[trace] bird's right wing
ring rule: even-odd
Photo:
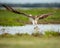
[[[3,4],[2,6],[6,8],[8,10],[17,14],[19,14],[24,15],[28,17],[33,17],[25,13],[17,11],[18,10],[15,10],[9,6]]]
[[[47,17],[53,14],[51,13],[46,13],[48,14],[43,14],[37,17],[40,19],[46,18]]]

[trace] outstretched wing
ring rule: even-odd
[[[2,6],[6,8],[8,10],[15,13],[24,15],[28,17],[33,17],[27,14],[22,12],[17,12],[19,11],[15,10],[9,6],[3,4]]]
[[[37,17],[40,19],[46,18],[47,17],[53,14],[51,13],[47,13],[49,14],[43,14]]]

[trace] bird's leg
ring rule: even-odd
[[[35,27],[35,22],[36,21],[32,20],[32,23]]]
[[[37,26],[37,20],[32,20],[32,24],[35,26]]]

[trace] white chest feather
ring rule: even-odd
[[[30,20],[33,24],[34,25],[36,25],[38,20],[38,19],[29,18]]]

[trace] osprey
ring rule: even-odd
[[[17,14],[20,14],[25,16],[29,18],[31,21],[33,25],[37,25],[37,21],[40,19],[43,19],[49,16],[50,15],[52,15],[52,13],[43,14],[41,15],[33,16],[32,14],[28,14],[21,12],[18,11],[14,9],[9,6],[5,5],[1,5],[3,6],[8,10]]]

